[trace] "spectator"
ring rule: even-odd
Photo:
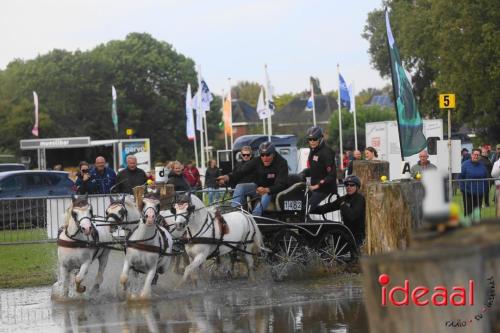
[[[183,174],[183,170],[184,166],[178,161],[173,161],[170,165],[172,169],[168,177],[168,179],[167,184],[171,184],[174,185],[174,190],[177,191],[181,191],[186,192],[190,191],[190,187]]]
[[[106,166],[106,159],[102,156],[97,156],[95,162],[95,166],[89,173],[95,178],[96,182],[96,193],[101,194],[107,194],[111,193],[111,189],[116,183],[116,174],[114,170]]]
[[[348,166],[347,175],[352,175],[353,173],[353,165],[354,161],[359,160],[361,160],[362,156],[360,151],[359,150],[355,150],[353,154],[353,156],[354,158],[350,161]]]
[[[195,190],[201,187],[201,183],[200,176],[198,169],[194,166],[192,161],[188,161],[184,167],[183,173],[184,177],[191,188],[191,190]]]
[[[492,168],[491,177],[496,178],[495,183],[496,193],[495,191],[496,199],[496,200],[500,200],[498,196],[500,193],[500,158],[498,158],[494,164]],[[497,211],[496,212],[496,216],[500,216],[500,212],[499,209],[500,205],[497,204],[496,207]],[[498,152],[500,145],[497,145],[497,152]]]
[[[500,159],[500,144],[497,144],[496,147],[496,153],[494,153],[493,152],[492,157],[491,159],[492,163],[494,163]]]
[[[124,193],[133,194],[133,188],[135,187],[144,185],[147,181],[147,177],[145,172],[141,169],[137,167],[137,158],[133,155],[128,155],[126,159],[127,167],[119,172],[117,178],[115,187],[114,192],[120,193]]]
[[[54,164],[53,170],[56,171],[62,171],[63,169],[62,165],[60,164],[56,164],[55,166]]]
[[[488,177],[487,169],[479,161],[481,153],[481,149],[473,149],[471,159],[465,161],[462,165],[460,188],[462,193],[464,208],[464,214],[467,215],[471,214],[475,208],[480,207],[484,193],[488,185],[486,180],[483,180]]]
[[[481,155],[479,161],[482,165],[483,164],[487,171],[487,177],[488,179],[490,174],[491,175],[493,164],[490,160],[489,157],[489,153],[488,146],[490,145],[483,145],[481,148]],[[490,206],[489,201],[489,196],[490,188],[493,182],[487,180],[488,184],[488,185],[484,192],[484,203],[485,207],[489,207]]]
[[[210,205],[219,200],[219,193],[218,189],[219,187],[217,179],[221,174],[220,170],[217,166],[216,161],[212,159],[209,162],[208,167],[205,173],[205,186],[208,190],[208,200]]]
[[[77,194],[95,194],[97,190],[97,186],[95,178],[90,174],[89,165],[87,161],[81,161],[79,164],[79,170],[75,184]]]
[[[463,148],[461,152],[462,158],[461,163],[465,162],[467,160],[471,159],[471,155],[470,155],[468,150],[467,148]]]
[[[373,160],[377,160],[378,156],[378,153],[376,149],[372,147],[367,147],[365,150],[365,160],[371,161]]]
[[[415,178],[417,174],[423,174],[421,173],[427,170],[436,169],[437,169],[437,167],[429,161],[429,155],[427,151],[426,150],[422,150],[419,154],[419,160],[416,164],[412,166],[410,170],[411,174],[412,177]]]

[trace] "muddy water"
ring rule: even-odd
[[[152,300],[147,305],[126,301],[125,295],[116,289],[119,264],[115,265],[100,291],[95,294],[73,295],[71,301],[59,302],[51,301],[52,287],[44,287],[9,290],[0,290],[0,332],[204,332],[368,332],[358,274],[340,274],[282,282],[275,282],[261,275],[256,283],[250,283],[246,279],[202,278],[197,287],[187,286],[177,290],[173,286],[176,275],[170,272],[154,289]],[[133,279],[132,287],[138,289],[141,281],[140,276]]]

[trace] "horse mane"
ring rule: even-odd
[[[66,210],[65,209],[64,220],[63,227],[67,227],[68,226],[70,221],[72,218],[71,212],[73,208],[73,204],[71,201],[70,204]]]

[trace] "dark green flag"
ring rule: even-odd
[[[393,88],[398,124],[401,152],[402,158],[416,154],[426,148],[427,143],[423,131],[423,123],[415,101],[411,85],[402,66],[398,49],[391,30],[388,13],[386,9],[386,21],[387,37],[391,66]]]

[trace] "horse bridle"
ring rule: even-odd
[[[120,201],[115,201],[117,202],[113,202],[108,209],[113,206],[118,205],[122,208],[118,211],[119,214],[123,212],[123,217],[121,217],[118,215],[114,213],[108,213],[106,210],[106,219],[107,221],[109,217],[113,217],[118,223],[127,222],[128,215],[128,211],[125,205],[125,204]]]
[[[87,204],[86,206],[77,206],[73,207],[71,211],[71,215],[77,227],[77,229],[75,233],[71,235],[68,234],[67,227],[65,232],[68,237],[71,238],[75,237],[78,233],[82,231],[81,228],[81,222],[86,219],[90,221],[92,230],[94,226],[92,219],[93,215],[93,210],[91,205]],[[90,206],[90,217],[86,216],[81,217],[83,218],[77,219],[77,215],[73,210],[76,208],[83,208],[87,206]]]
[[[145,221],[146,219],[146,214],[148,210],[152,209],[155,215],[155,223],[158,224],[159,222],[163,217],[159,214],[160,210],[160,201],[155,199],[155,201],[159,201],[158,202],[154,207],[152,206],[148,207],[144,209],[143,210],[141,214],[142,220]]]

